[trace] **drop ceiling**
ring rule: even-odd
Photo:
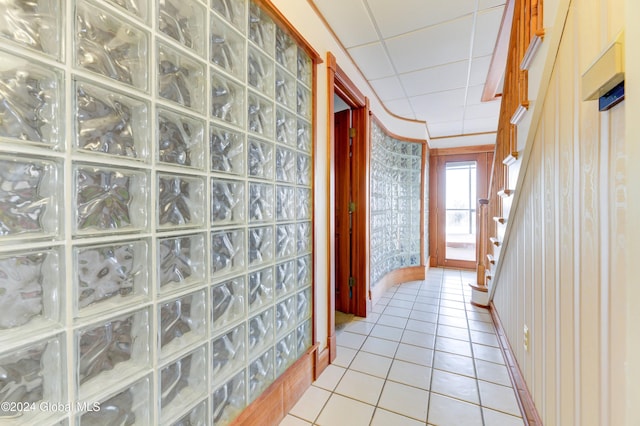
[[[504,0],[311,0],[322,15],[388,110],[397,116],[426,121],[432,147],[445,147],[494,143],[501,100],[480,102],[505,6]]]

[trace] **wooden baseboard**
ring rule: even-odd
[[[517,400],[522,414],[525,425],[530,426],[542,426],[543,424],[535,405],[531,393],[530,393],[516,359],[507,338],[496,309],[492,301],[489,308],[494,325],[496,328],[499,345],[504,357],[513,386],[516,391]]]
[[[235,426],[277,426],[293,407],[311,384],[314,379],[314,375],[318,346],[316,345],[311,348],[297,361],[288,369],[234,420],[231,424]]]
[[[372,305],[375,305],[379,299],[389,288],[397,284],[411,281],[424,280],[426,275],[427,266],[423,265],[422,266],[408,267],[397,269],[388,273],[382,277],[370,291]]]
[[[314,372],[314,376],[313,381],[317,380],[318,378],[331,362],[330,357],[331,353],[331,345],[330,341],[333,340],[335,346],[335,333],[332,340],[330,337],[328,346],[321,351],[320,350],[316,351],[317,356],[316,357],[316,362]],[[335,348],[333,352],[335,355]]]

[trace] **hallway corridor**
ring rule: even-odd
[[[524,424],[490,317],[486,310],[469,305],[470,291],[467,283],[475,279],[475,272],[430,268],[425,281],[405,283],[391,288],[373,309],[368,318],[356,318],[337,333],[338,354],[336,359],[309,388],[280,426],[316,425],[331,426],[410,426],[414,425],[513,426]]]

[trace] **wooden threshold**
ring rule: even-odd
[[[490,303],[489,312],[490,312],[496,331],[500,348],[505,360],[507,368],[513,387],[516,391],[516,398],[521,411],[525,426],[542,426],[543,424],[535,406],[532,396],[527,386],[522,373],[518,365],[514,354],[508,341],[496,309],[492,301]]]

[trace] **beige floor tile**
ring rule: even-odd
[[[305,426],[312,425],[312,423],[306,421],[291,415],[287,415],[279,424],[279,426]]]
[[[399,308],[390,308],[388,307],[385,311],[385,313],[381,315],[377,323],[377,324],[389,326],[404,329],[406,325],[408,316],[410,311],[405,309]],[[406,312],[406,316],[401,316],[402,312]],[[395,316],[394,312],[396,312],[400,315]]]
[[[441,351],[471,357],[472,355],[470,342],[466,341],[437,336],[436,341],[435,349]]]
[[[334,392],[368,404],[376,405],[380,396],[385,380],[371,375],[351,370],[347,370],[343,376]]]
[[[512,385],[507,366],[477,359],[475,360],[477,375],[478,379],[506,386],[512,386]]]
[[[395,359],[392,364],[388,374],[387,379],[396,382],[426,390],[429,390],[430,386],[432,369],[430,367],[418,365],[413,363],[403,361]]]
[[[426,348],[419,347],[405,344],[401,343],[398,348],[395,358],[401,360],[425,366],[431,366],[433,357],[433,350]]]
[[[511,415],[496,411],[484,407],[482,408],[485,426],[524,426],[525,424],[521,417],[516,417]]]
[[[330,364],[322,373],[318,379],[312,385],[331,391],[333,391],[346,371],[346,368],[341,367],[334,364]]]
[[[481,321],[478,321],[470,319],[468,322],[469,326],[469,329],[472,330],[480,331],[488,333],[495,333],[495,327],[494,329],[493,323],[489,323]]]
[[[505,364],[504,358],[500,349],[498,348],[474,343],[472,344],[473,354],[474,358],[492,362],[500,364]]]
[[[346,368],[350,365],[357,352],[356,350],[350,348],[342,347],[338,346],[336,352],[337,352],[336,357],[333,363],[335,365]]]
[[[387,410],[422,421],[426,421],[427,413],[428,395],[428,391],[397,383],[388,380],[385,384],[378,406]]]
[[[433,425],[444,426],[483,426],[481,411],[479,406],[441,395],[432,393],[429,402],[428,423]]]
[[[439,309],[437,305],[418,302],[414,303],[412,310],[436,313],[437,313]]]
[[[431,391],[437,393],[466,401],[471,403],[478,404],[479,402],[477,382],[474,378],[464,376],[440,370],[433,369],[432,376]]]
[[[498,347],[499,343],[497,337],[494,333],[488,333],[474,330],[470,330],[471,340],[473,343],[477,343],[486,345],[491,346]]]
[[[402,337],[401,342],[407,344],[433,349],[435,346],[435,340],[436,336],[432,334],[424,333],[419,332],[410,330],[405,330]]]
[[[291,410],[290,414],[308,421],[313,422],[322,410],[325,404],[331,395],[331,393],[323,389],[311,385]]]
[[[420,320],[409,319],[405,328],[408,330],[431,334],[435,334],[437,325],[432,322],[418,321]]]
[[[467,376],[474,378],[476,376],[476,372],[473,358],[469,357],[445,352],[441,352],[436,350],[434,354],[434,361],[433,368]]]
[[[387,374],[392,362],[392,358],[382,356],[366,352],[360,351],[354,358],[349,368],[349,369],[354,370],[382,378],[386,378]]]
[[[377,408],[374,414],[373,420],[370,426],[424,426],[424,422],[418,421],[414,419],[398,414],[379,408]]]
[[[398,347],[399,343],[394,341],[369,336],[365,341],[361,349],[361,350],[378,355],[384,356],[388,357],[393,358]]]
[[[406,309],[410,310],[413,306],[414,304],[413,300],[406,300],[398,299],[397,296],[394,299],[390,300],[387,306],[388,307],[394,307]]]
[[[448,326],[449,325],[440,324],[437,329],[436,335],[461,340],[470,341],[469,331],[466,327],[464,328]]]
[[[517,416],[521,415],[519,406],[517,402],[513,388],[483,381],[482,380],[478,382],[482,404],[485,407],[493,409]]]
[[[324,426],[336,426],[340,425],[351,426],[368,426],[371,421],[375,407],[337,394],[333,394],[320,414],[316,422],[317,425]]]
[[[341,333],[337,334],[336,339],[337,345],[354,349],[358,350],[364,342],[366,336],[360,334],[348,332],[349,331],[344,331]]]
[[[462,328],[466,328],[468,327],[466,318],[461,318],[446,316],[439,316],[438,318],[438,322],[440,325],[444,325]]]
[[[396,341],[400,341],[402,334],[403,330],[395,327],[391,327],[383,325],[376,325],[371,332],[370,336]]]
[[[409,318],[417,320],[431,322],[436,323],[438,320],[438,316],[436,313],[413,310],[412,310],[410,314]]]
[[[344,327],[344,331],[358,334],[367,335],[369,334],[375,325],[371,323],[363,321],[353,321]]]

